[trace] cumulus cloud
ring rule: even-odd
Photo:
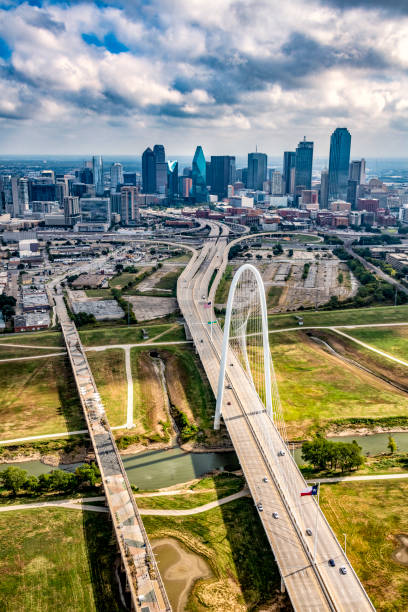
[[[408,97],[408,19],[405,2],[373,0],[294,0],[284,3],[279,0],[164,0],[112,0],[107,4],[83,1],[60,2],[56,0],[29,2],[0,0],[0,38],[4,52],[0,56],[0,121],[12,121],[18,133],[32,125],[65,127],[73,131],[94,124],[110,133],[112,128],[122,135],[127,124],[133,131],[131,136],[163,132],[162,140],[171,132],[205,138],[212,129],[217,139],[240,146],[252,131],[255,136],[263,131],[270,138],[287,131],[290,136],[301,127],[307,127],[311,136],[320,137],[342,122],[356,133],[380,128],[392,140],[393,131],[408,128],[408,111],[405,101]]]

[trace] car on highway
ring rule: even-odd
[[[259,512],[262,512],[263,510],[263,506],[261,502],[260,501],[257,505],[257,508]]]
[[[312,536],[312,529],[308,528],[306,529],[306,533],[308,536]]]
[[[328,563],[329,565],[329,566],[333,567],[335,566],[335,562],[334,559],[329,559]]]
[[[231,390],[232,389],[232,385],[231,384],[227,384],[226,387],[227,389]]]
[[[272,516],[273,516],[274,519],[278,519],[279,517],[278,513],[277,512],[273,512]]]
[[[268,478],[266,477],[267,476],[263,477],[263,482],[267,483],[268,482]]]
[[[345,575],[346,573],[347,575],[347,568],[345,566],[341,566],[339,570],[341,574]]]
[[[285,456],[285,451],[283,450],[281,450],[278,452],[278,456]]]

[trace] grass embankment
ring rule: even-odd
[[[289,436],[293,439],[302,439],[310,435],[311,431],[327,426],[332,421],[355,418],[366,418],[405,417],[407,413],[406,404],[406,394],[393,388],[382,381],[328,353],[312,341],[301,331],[284,332],[271,336],[271,350],[274,362],[278,385]]]
[[[330,330],[314,330],[313,335],[322,339],[341,355],[357,362],[371,371],[377,376],[386,381],[390,381],[399,385],[403,389],[408,390],[407,375],[407,366],[398,363],[380,355],[339,334]],[[345,330],[348,335],[349,330]],[[384,417],[389,416],[386,413]],[[394,416],[398,416],[397,412]],[[408,418],[408,413],[405,417]]]
[[[69,360],[63,356],[46,359],[4,363],[0,364],[0,439],[7,439],[63,432],[84,429],[85,425],[73,375]]]
[[[88,352],[87,357],[99,392],[103,403],[105,407],[110,426],[118,426],[126,423],[127,403],[127,384],[125,364],[125,352],[121,349],[107,349],[109,350],[98,352]]]
[[[234,269],[232,265],[228,264],[225,269],[217,288],[214,301],[218,304],[225,304],[227,301],[229,289],[232,281]]]
[[[123,611],[114,575],[114,565],[116,550],[112,537],[112,528],[108,517],[103,514],[56,508],[43,508],[39,509],[9,512],[0,516],[0,608],[6,612],[42,612],[54,610],[68,610],[72,612],[93,612],[98,610]]]
[[[20,457],[27,457],[36,456],[40,457],[46,455],[54,455],[58,457],[74,456],[76,461],[77,456],[84,458],[90,446],[90,439],[86,434],[68,436],[65,438],[50,439],[19,443],[8,445],[0,445],[0,459],[10,462]]]
[[[10,335],[6,335],[0,334],[0,343],[15,344],[24,344],[36,346],[62,347],[65,346],[62,334],[59,332],[51,332],[43,331],[45,332],[31,333],[21,333]]]
[[[269,326],[270,330],[288,327],[298,327],[298,321],[295,315],[303,317],[304,326],[332,326],[385,323],[408,322],[408,305],[403,305],[399,306],[383,306],[363,308],[326,311],[298,311],[293,314],[276,314],[268,316]]]
[[[189,424],[196,426],[200,430],[193,437],[199,441],[210,443],[219,439],[218,434],[213,433],[211,417],[214,411],[214,398],[198,358],[190,347],[168,346],[164,347],[135,347],[131,352],[135,402],[134,411],[134,420],[136,427],[119,442],[120,447],[124,448],[131,443],[140,441],[144,443],[149,442],[169,441],[169,419],[167,407],[166,394],[160,373],[160,362],[152,356],[152,352],[162,359],[165,365],[164,374],[173,415],[177,422],[177,414],[184,414]]]
[[[283,286],[271,286],[268,292],[266,297],[267,301],[267,308],[269,309],[274,308],[278,304],[284,288]]]
[[[189,598],[189,609],[196,610],[206,609],[219,610],[229,609],[239,612],[253,609],[257,606],[280,598],[276,594],[280,581],[279,574],[263,528],[255,510],[253,501],[247,498],[243,498],[197,516],[177,517],[161,517],[145,516],[143,521],[150,537],[174,537],[190,549],[204,557],[212,568],[215,578],[197,581]]]
[[[139,507],[144,508],[177,509],[187,509],[197,507],[230,495],[239,491],[243,488],[245,482],[244,478],[230,473],[224,473],[214,476],[206,477],[186,489],[186,494],[182,494],[151,497],[138,497],[136,501]],[[193,490],[194,493],[188,492]]]
[[[394,561],[392,557],[398,546],[396,539],[397,534],[408,532],[408,516],[405,510],[408,491],[408,483],[402,480],[397,482],[388,481],[376,482],[340,483],[333,485],[322,485],[320,500],[322,508],[340,542],[344,541],[343,533],[347,533],[347,555],[373,602],[378,612],[404,612],[407,608],[408,595],[407,586],[407,568]]]
[[[376,348],[384,351],[395,357],[408,361],[408,324],[407,326],[383,327],[343,330],[348,334]]]

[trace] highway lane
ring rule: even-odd
[[[305,536],[306,527],[315,529],[317,505],[312,497],[300,497],[300,491],[307,486],[289,453],[278,459],[278,450],[283,446],[278,433],[272,424],[250,382],[237,360],[230,359],[226,376],[234,389],[226,392],[225,404],[223,408],[224,420],[242,465],[250,489],[255,501],[261,501],[264,508],[260,515],[295,609],[304,610],[372,610],[373,608],[322,513],[318,511],[319,540],[317,550],[317,565],[313,566],[314,537]],[[179,281],[179,304],[188,324],[211,385],[216,393],[222,340],[222,331],[218,325],[214,326],[212,341],[207,320],[215,316],[204,305],[209,281],[214,270],[221,266],[226,249],[225,229],[217,242],[206,243],[198,256],[184,271]],[[339,573],[339,565],[345,565],[349,570],[345,577]],[[335,558],[336,568],[328,566],[329,558]],[[280,519],[273,519],[272,514],[277,510]],[[269,483],[262,482],[264,475],[269,475]],[[213,284],[211,295],[216,291]]]

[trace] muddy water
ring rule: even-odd
[[[168,596],[174,612],[180,612],[184,611],[187,603],[189,594],[196,580],[203,578],[209,578],[213,575],[211,569],[202,557],[184,548],[176,539],[170,538],[164,538],[162,539],[152,540],[152,546],[159,565],[160,573],[163,579]]]
[[[192,480],[214,470],[236,470],[240,468],[235,452],[213,453],[186,453],[177,447],[166,450],[153,450],[133,455],[121,456],[130,482],[143,490],[156,489],[178,484]],[[15,465],[33,475],[38,476],[43,473],[47,473],[56,468],[45,464],[37,460],[17,463],[13,462],[0,464],[0,471],[11,465]],[[73,471],[79,464],[57,466],[61,469]]]

